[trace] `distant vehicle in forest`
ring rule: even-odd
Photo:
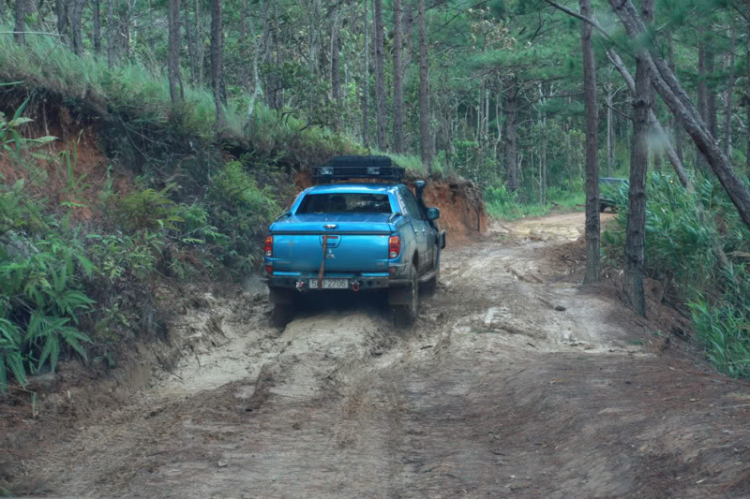
[[[604,212],[609,207],[613,211],[617,209],[616,193],[623,189],[627,191],[629,187],[629,180],[618,178],[606,178],[600,178],[599,184],[600,192],[599,196],[600,206],[600,212]]]
[[[303,191],[288,211],[275,220],[269,228],[264,251],[266,280],[270,290],[270,301],[274,308],[273,315],[282,322],[294,313],[294,297],[309,291],[344,290],[357,291],[386,290],[397,322],[410,325],[416,318],[418,307],[418,284],[430,290],[435,288],[439,276],[440,254],[446,243],[445,231],[439,231],[436,221],[441,215],[437,208],[426,206],[422,197],[425,181],[416,181],[414,194],[404,183],[405,170],[391,164],[390,158],[375,156],[347,156],[333,158],[329,164],[314,169],[313,179],[318,184]]]

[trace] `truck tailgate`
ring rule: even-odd
[[[355,272],[360,273],[388,271],[388,246],[391,227],[388,223],[389,214],[303,214],[281,220],[272,225],[271,233],[274,237],[274,266],[276,271],[306,272],[318,271],[323,257],[323,235],[329,236],[326,246],[326,272]]]
[[[328,234],[329,239],[326,245],[326,272],[388,272],[388,248],[389,234],[355,234],[350,232],[342,234]],[[297,272],[310,272],[319,270],[323,256],[323,234],[308,234],[276,233],[274,237],[274,248],[275,270]]]

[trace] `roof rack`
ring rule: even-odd
[[[405,169],[393,164],[391,159],[386,156],[342,156],[332,158],[328,165],[325,165],[314,168],[312,178],[316,183],[327,182],[338,180],[361,179],[384,180],[392,181],[401,180],[405,177]]]

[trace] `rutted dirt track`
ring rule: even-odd
[[[214,346],[196,347],[171,374],[137,393],[123,408],[87,419],[63,439],[47,439],[46,450],[27,463],[28,476],[45,476],[44,494],[87,497],[232,498],[449,498],[467,497],[576,498],[635,497],[658,498],[750,497],[750,386],[713,373],[666,331],[660,332],[625,309],[605,287],[581,288],[578,282],[581,263],[574,242],[584,227],[582,213],[522,222],[508,228],[498,227],[485,241],[444,252],[441,285],[436,295],[424,301],[418,324],[412,330],[393,332],[381,300],[365,295],[350,303],[312,303],[281,332],[266,326],[268,309],[247,294],[229,303],[211,303],[171,327],[185,332],[203,322],[215,323]]]

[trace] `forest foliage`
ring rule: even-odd
[[[481,189],[491,215],[506,218],[541,215],[556,207],[579,209],[584,203],[585,124],[581,21],[552,8],[546,0],[300,0],[163,0],[145,3],[132,0],[12,0],[0,3],[0,81],[10,84],[0,88],[0,142],[5,160],[24,175],[0,180],[0,264],[5,287],[0,302],[0,373],[23,380],[26,373],[50,368],[64,352],[86,354],[90,362],[114,363],[117,343],[160,327],[151,277],[249,272],[255,266],[259,233],[290,197],[295,169],[322,162],[334,154],[385,153],[413,171],[468,177]],[[650,135],[646,223],[646,272],[667,283],[678,305],[690,311],[709,358],[732,375],[748,375],[747,231],[696,147],[666,105],[657,97],[652,111],[667,133]],[[634,96],[611,61],[614,47],[625,60],[624,67],[635,73],[635,54],[645,46],[663,53],[726,155],[746,182],[750,163],[750,10],[742,0],[659,0],[654,4],[658,28],[633,41],[623,30],[609,2],[593,0],[593,14],[607,34],[595,33],[598,159],[602,177],[629,176]],[[99,145],[108,159],[107,180],[91,197],[89,179],[75,176],[76,150],[52,154],[46,113],[53,105],[67,110],[78,125],[99,123]],[[622,262],[628,200],[623,196],[617,222],[604,238],[606,259],[617,267]],[[665,152],[669,145],[693,178],[692,190],[674,182]],[[68,180],[63,195],[51,198],[42,186],[50,168]],[[123,191],[116,182],[126,170],[132,174],[132,188]],[[136,307],[134,289],[146,289],[146,299]],[[97,215],[84,223],[77,214],[86,209]],[[578,1],[557,2],[578,12]]]

